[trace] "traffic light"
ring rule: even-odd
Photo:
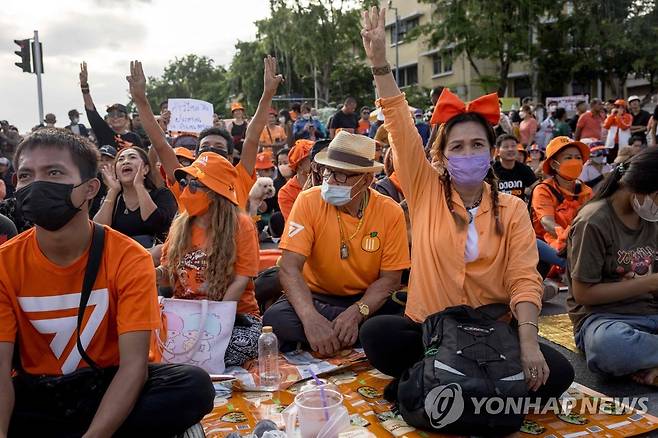
[[[16,62],[15,65],[22,69],[23,73],[24,72],[32,73],[30,51],[30,40],[26,39],[22,40],[13,40],[21,49],[13,52],[21,58],[21,62]]]
[[[33,68],[35,73],[36,73],[37,67],[36,52],[35,47],[35,42],[33,41],[31,42],[32,52],[32,61],[34,68]],[[44,72],[43,57],[43,46],[41,42],[39,42],[40,63],[41,69],[41,73],[43,74]]]

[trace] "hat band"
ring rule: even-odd
[[[374,160],[370,160],[364,157],[359,156],[352,154],[340,151],[333,149],[328,149],[328,158],[334,160],[343,162],[349,164],[356,165],[362,167],[372,167],[374,164]]]

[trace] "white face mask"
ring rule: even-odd
[[[286,122],[286,118],[284,117],[279,117],[278,120],[280,124],[285,124]]]
[[[645,195],[645,199],[641,205],[638,200],[637,195],[634,195],[633,202],[633,208],[637,215],[644,220],[650,222],[658,222],[658,206],[649,195]]]
[[[350,194],[353,187],[360,182],[360,178],[353,186],[330,185],[327,178],[323,178],[321,190],[321,195],[324,201],[335,206],[343,206],[350,202],[355,197]]]
[[[606,156],[592,156],[591,159],[592,162],[596,164],[606,164],[607,158]]]
[[[285,178],[287,178],[291,177],[294,173],[289,164],[283,164],[278,167],[279,173],[279,174]]]
[[[526,117],[526,113],[524,112],[519,112],[519,115],[521,119],[524,119]]]
[[[79,122],[79,118],[77,117],[73,117],[71,120],[72,124],[78,124]]]

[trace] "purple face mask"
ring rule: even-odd
[[[490,168],[490,161],[491,159],[489,154],[479,154],[477,155],[466,155],[452,156],[448,158],[448,171],[452,179],[457,185],[464,186],[476,186],[482,183],[486,176]]]

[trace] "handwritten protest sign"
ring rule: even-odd
[[[196,133],[200,132],[204,129],[212,126],[213,122],[213,114],[214,110],[212,104],[204,101],[193,99],[185,99],[177,98],[168,100],[168,108],[171,113],[171,118],[168,127],[169,131],[195,132]]]
[[[571,95],[573,96],[550,97],[546,98],[546,107],[550,103],[554,101],[557,103],[557,107],[564,108],[568,114],[576,113],[576,106],[577,102],[582,101],[589,101],[588,95]]]

